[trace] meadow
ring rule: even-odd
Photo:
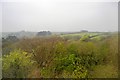
[[[88,32],[86,33],[80,33],[64,34],[54,35],[46,37],[43,37],[21,38],[17,40],[3,40],[2,43],[2,49],[3,51],[2,56],[3,70],[2,68],[3,78],[117,78],[118,76],[118,34],[115,32],[100,32],[102,33],[94,32]]]

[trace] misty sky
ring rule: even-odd
[[[96,31],[117,31],[118,29],[118,3],[116,2],[80,2],[77,0],[41,0],[38,2],[6,2],[2,3],[2,24],[3,32],[7,32],[20,31],[24,30],[27,31],[38,31],[47,30],[55,32],[66,31],[79,31],[83,30]]]

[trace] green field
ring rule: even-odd
[[[111,33],[106,33],[108,32],[104,33],[106,32],[102,33],[102,32],[97,33],[99,32],[88,32],[84,33],[80,33],[68,34],[64,34],[60,35],[62,38],[67,39],[71,39],[76,40],[80,39],[80,40],[89,38],[87,39],[91,40],[101,40],[110,36],[111,36]],[[115,32],[114,34],[116,34]]]

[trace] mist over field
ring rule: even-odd
[[[92,80],[95,78],[113,78],[117,79],[119,74],[118,69],[118,38],[119,40],[118,31],[118,3],[114,1],[110,0],[111,2],[107,0],[102,1],[94,0],[94,2],[85,0],[37,0],[20,0],[22,1],[14,0],[9,0],[11,1],[6,0],[4,1],[2,0],[2,4],[0,1],[0,16],[2,19],[0,17],[0,26],[2,26],[2,29],[0,33],[0,38],[1,44],[0,51],[2,51],[2,59],[0,56],[0,60],[2,63],[2,79],[13,79],[20,78],[25,79],[30,78],[39,78],[43,79],[56,78],[56,79],[63,78],[68,78],[81,79],[91,78]]]

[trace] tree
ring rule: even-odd
[[[39,32],[38,31],[37,36],[50,36],[52,33],[49,31],[41,31],[43,32]]]

